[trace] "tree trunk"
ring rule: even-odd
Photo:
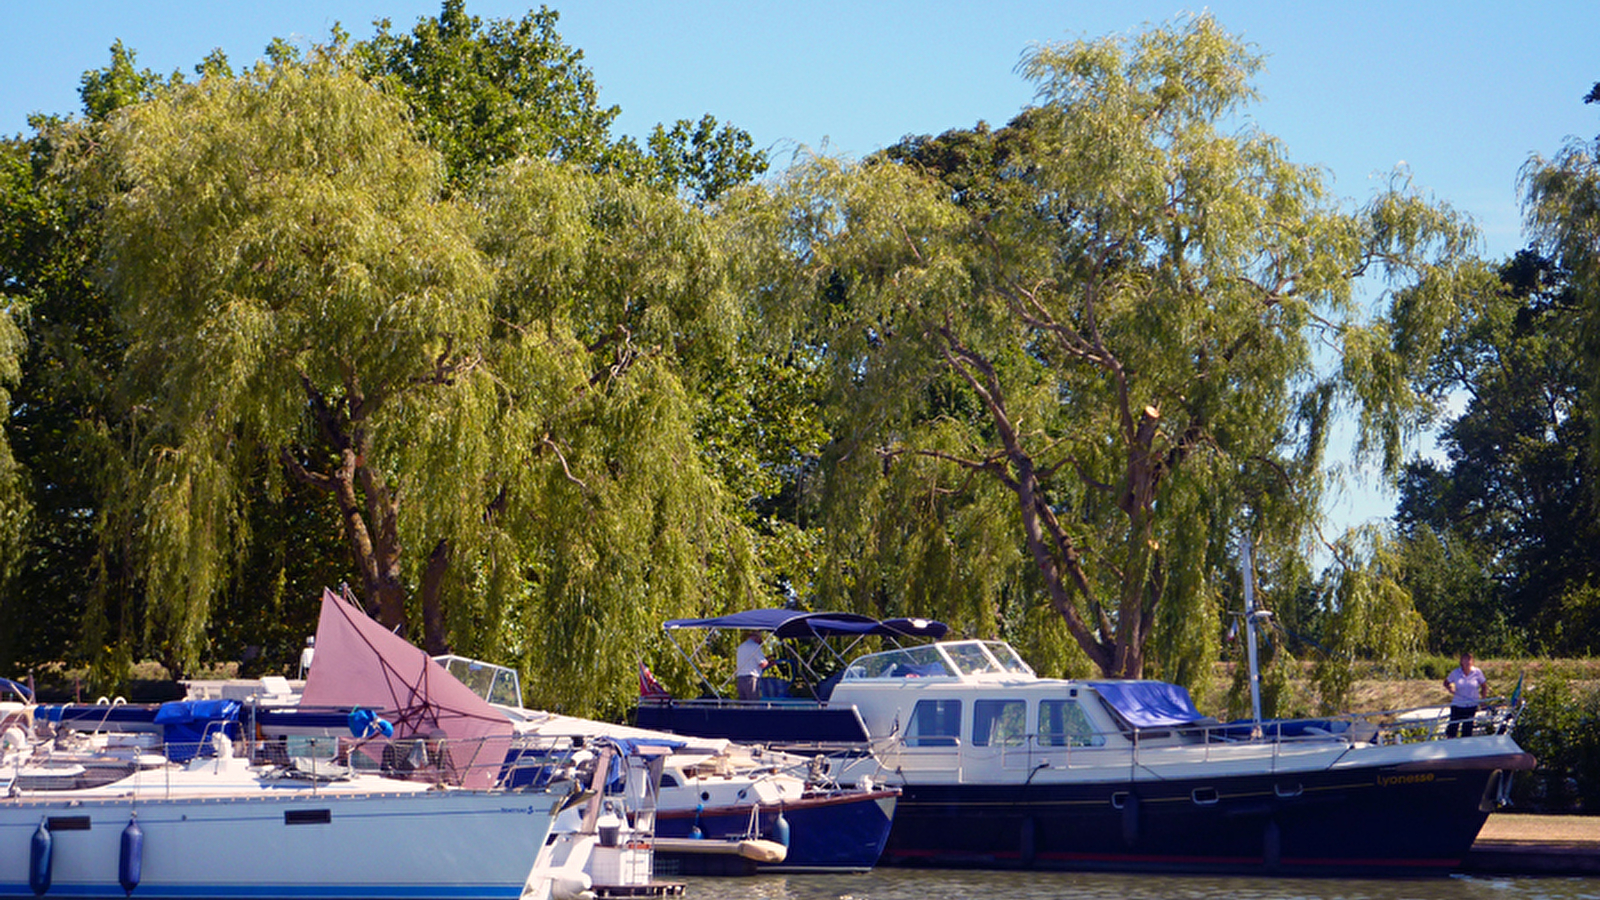
[[[424,648],[431,657],[450,652],[446,631],[442,600],[443,582],[451,561],[452,549],[448,540],[439,540],[431,553],[424,573],[421,591]]]
[[[371,442],[362,423],[379,403],[362,395],[354,383],[342,404],[331,404],[303,373],[301,379],[309,406],[325,440],[338,454],[338,465],[331,473],[312,470],[287,446],[280,451],[281,460],[293,477],[334,497],[355,567],[360,574],[365,611],[378,622],[400,636],[406,637],[406,590],[400,570],[402,551],[398,530],[398,503],[386,484],[365,464]]]

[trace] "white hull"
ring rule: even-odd
[[[181,771],[170,792],[145,775],[146,786],[115,796],[115,786],[93,791],[44,794],[0,801],[0,897],[35,897],[30,885],[33,839],[42,821],[51,825],[50,885],[44,897],[122,897],[122,835],[134,817],[143,834],[140,879],[131,895],[154,898],[462,898],[468,900],[517,897],[551,826],[551,797],[538,793],[413,789],[412,785],[368,777],[345,783],[312,787],[306,782],[265,783],[240,790],[219,791],[181,783]]]

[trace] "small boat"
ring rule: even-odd
[[[477,698],[414,647],[414,656],[400,652],[403,642],[336,597],[327,594],[320,629],[352,627],[389,653],[390,666],[403,680],[431,690],[402,696],[400,725],[390,737],[377,727],[331,740],[263,741],[240,727],[237,703],[210,708],[198,719],[195,707],[118,707],[120,735],[154,734],[174,724],[198,728],[198,739],[185,743],[137,740],[131,753],[118,752],[109,740],[97,759],[73,724],[79,711],[65,708],[42,713],[30,703],[7,712],[28,746],[7,746],[5,795],[0,804],[0,897],[301,898],[335,900],[394,898],[469,900],[507,900],[521,895],[537,855],[546,842],[561,795],[555,787],[508,791],[491,783],[510,734],[466,736],[458,726],[476,710],[488,722],[500,717]],[[31,769],[67,770],[57,754],[67,747],[81,772],[52,786],[27,780]],[[112,733],[105,714],[92,734]]]
[[[889,836],[900,789],[882,784],[840,782],[812,764],[812,757],[778,753],[721,739],[701,740],[651,730],[531,710],[508,704],[495,704],[512,723],[516,739],[507,757],[508,784],[542,784],[552,770],[542,756],[552,749],[563,754],[597,739],[626,739],[671,744],[673,752],[664,757],[656,824],[658,870],[676,875],[743,874],[755,871],[858,872],[873,868]],[[485,697],[520,698],[520,681],[516,670],[458,656],[436,658],[447,670]]]
[[[842,664],[832,678],[812,678],[777,697],[753,701],[641,699],[639,724],[669,732],[765,742],[775,747],[826,753],[829,769],[842,781],[863,774],[903,791],[882,864],[1202,872],[1405,875],[1449,872],[1463,859],[1487,817],[1507,796],[1512,771],[1531,769],[1535,761],[1508,734],[1512,710],[1503,709],[1474,737],[1443,740],[1394,717],[1351,716],[1312,720],[1220,723],[1196,711],[1186,689],[1162,682],[1042,679],[1003,641],[938,641],[866,653]],[[845,615],[766,610],[668,624],[674,628],[748,629],[763,620],[774,633],[834,636],[837,626],[887,637],[896,629]]]
[[[561,803],[552,832],[528,876],[522,900],[596,900],[600,898],[657,898],[682,896],[683,882],[657,881],[654,877],[654,856],[659,840],[654,833],[657,792],[662,771],[661,760],[671,749],[654,743],[601,739],[575,764],[572,776],[581,788]]]

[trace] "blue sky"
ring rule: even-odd
[[[605,103],[621,106],[616,132],[644,136],[655,123],[710,114],[743,128],[781,164],[800,146],[860,157],[910,134],[935,133],[984,121],[1002,125],[1032,99],[1032,89],[1014,70],[1030,44],[1125,33],[1201,8],[1268,56],[1253,120],[1285,142],[1293,159],[1326,169],[1337,194],[1356,202],[1369,196],[1398,164],[1407,166],[1416,185],[1474,217],[1484,233],[1483,253],[1498,259],[1524,246],[1515,179],[1531,154],[1554,154],[1568,138],[1600,134],[1600,108],[1581,99],[1600,78],[1600,2],[1311,2],[1232,0],[1211,3],[1006,0],[963,2],[703,0],[577,0],[555,4],[565,42],[584,51]],[[0,37],[0,134],[24,132],[30,112],[76,113],[81,73],[107,64],[111,43],[120,37],[145,68],[187,71],[218,46],[238,64],[255,60],[273,37],[323,41],[336,21],[359,39],[371,35],[373,19],[387,16],[399,31],[440,10],[438,0],[140,0],[58,0],[50,4],[7,0]],[[1393,498],[1355,483],[1333,516],[1341,521],[1389,514]],[[521,18],[529,5],[501,0],[467,0],[467,12],[485,18]]]

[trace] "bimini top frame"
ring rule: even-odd
[[[747,610],[718,617],[670,620],[663,624],[668,638],[694,671],[706,689],[715,693],[717,689],[702,669],[699,657],[720,632],[745,630],[771,634],[780,641],[782,657],[794,665],[793,674],[816,685],[827,676],[822,670],[841,671],[861,641],[870,636],[884,637],[897,647],[902,639],[940,639],[949,630],[945,624],[934,620],[915,618],[894,618],[881,621],[864,615],[841,612],[808,612],[779,608]],[[696,632],[700,638],[688,649],[678,637]],[[829,638],[841,639],[837,647]]]

